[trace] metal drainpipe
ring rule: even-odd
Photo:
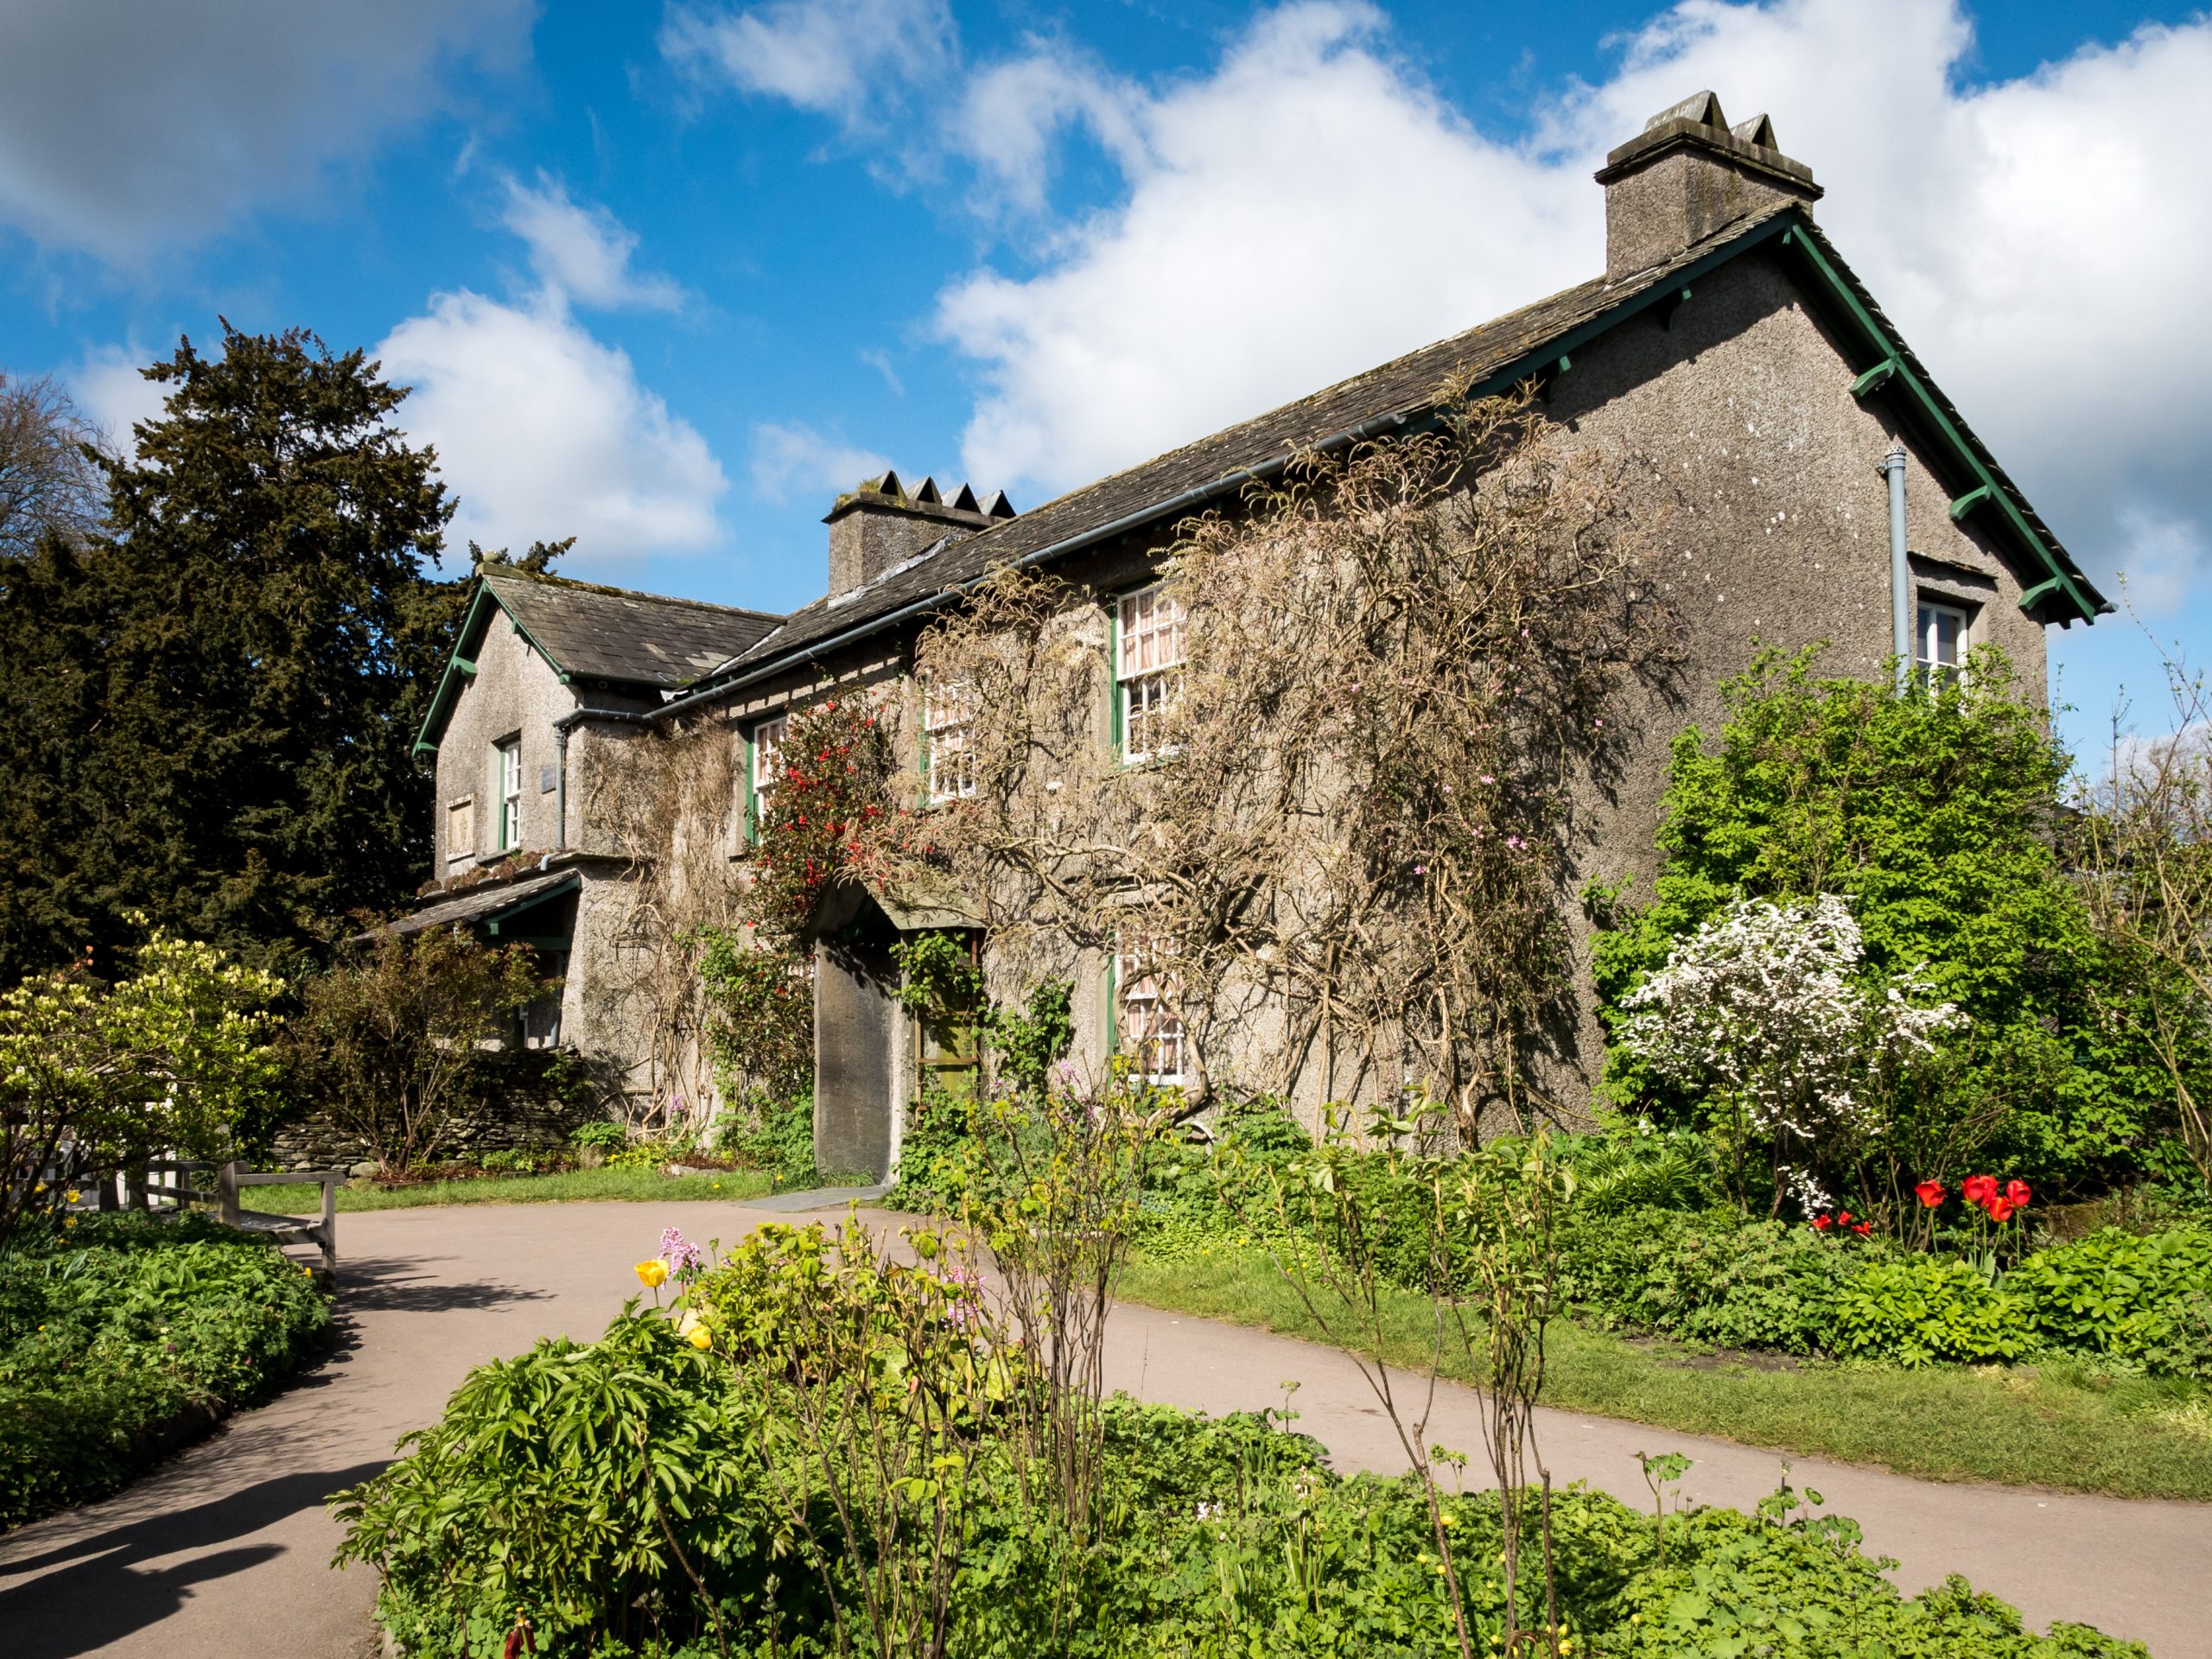
[[[1907,454],[1901,442],[1891,449],[1880,470],[1888,475],[1893,639],[1897,691],[1901,694],[1908,688],[1912,664],[1913,631],[1905,510],[1905,472]]]
[[[566,824],[566,785],[569,732],[568,726],[556,724],[554,728],[556,747],[556,851],[565,851],[567,848]]]

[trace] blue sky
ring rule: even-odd
[[[0,368],[59,376],[119,430],[149,396],[129,370],[189,335],[307,324],[335,346],[367,346],[419,391],[401,419],[439,449],[462,507],[454,546],[578,534],[570,575],[781,610],[819,592],[829,496],[880,462],[1009,490],[1019,507],[1591,274],[1603,254],[1594,158],[1684,92],[1710,85],[1735,118],[1763,110],[1831,191],[1821,217],[2061,535],[2108,589],[2123,569],[2148,626],[2195,653],[2212,643],[2212,327],[2196,301],[2212,251],[2203,92],[2212,86],[2212,22],[2185,7],[1890,0],[1414,5],[785,0],[534,6],[528,1],[32,0],[0,12]],[[2157,726],[2158,655],[2125,617],[2052,639],[2075,742],[2095,743],[2123,684]]]

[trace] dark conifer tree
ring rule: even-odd
[[[407,392],[385,384],[359,350],[334,355],[306,330],[254,336],[226,325],[221,355],[202,357],[188,340],[144,372],[168,388],[164,414],[136,428],[136,454],[104,458],[107,523],[91,536],[48,542],[0,574],[0,739],[27,763],[0,785],[0,983],[93,946],[99,951],[139,935],[132,912],[281,969],[296,964],[347,912],[395,906],[428,868],[426,783],[410,749],[440,659],[459,620],[467,583],[434,574],[452,507],[429,448],[410,445],[389,419]]]

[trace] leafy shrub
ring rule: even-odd
[[[2013,1359],[2028,1344],[2016,1299],[1994,1287],[1973,1267],[1957,1259],[1921,1255],[1900,1261],[1872,1262],[1840,1284],[1834,1300],[1835,1349],[1848,1354],[1888,1359],[1912,1367],[1936,1361],[1970,1363]]]
[[[94,982],[82,963],[0,990],[0,1239],[53,1204],[52,1193],[41,1179],[67,1140],[73,1148],[74,1176],[85,1184],[151,1157],[226,1157],[232,1126],[267,1103],[276,1075],[265,1005],[281,988],[272,975],[234,964],[211,945],[158,933],[136,953],[135,973],[110,986]]]
[[[1693,1211],[1708,1206],[1719,1185],[1714,1151],[1704,1137],[1689,1130],[1675,1129],[1656,1133],[1568,1134],[1556,1137],[1557,1150],[1576,1173],[1578,1208],[1584,1213],[1611,1213],[1638,1209]]]
[[[2212,1232],[2190,1228],[2139,1236],[2112,1228],[2031,1255],[2008,1274],[2005,1287],[2017,1298],[2035,1338],[2044,1346],[2135,1363],[2155,1374],[2212,1376]]]
[[[523,1613],[540,1655],[683,1659],[767,1651],[810,1659],[834,1651],[835,1615],[787,1517],[792,1435],[764,1419],[777,1387],[748,1387],[749,1366],[778,1345],[749,1340],[698,1352],[664,1319],[627,1309],[595,1345],[557,1340],[475,1371],[401,1462],[340,1499],[344,1558],[381,1565],[380,1617],[411,1653],[493,1659]],[[1105,1527],[1078,1573],[1079,1618],[1055,1630],[1046,1624],[1045,1585],[1055,1573],[1018,1484],[986,1437],[968,1470],[969,1506],[945,1650],[966,1659],[1011,1659],[1046,1651],[1076,1659],[1300,1652],[1440,1659],[1459,1650],[1421,1489],[1409,1479],[1340,1478],[1281,1412],[1217,1419],[1116,1399],[1104,1413]],[[2142,1659],[2142,1648],[2063,1623],[2039,1638],[2007,1606],[1956,1580],[1907,1599],[1861,1551],[1854,1523],[1809,1511],[1787,1487],[1751,1513],[1698,1509],[1655,1521],[1604,1495],[1577,1488],[1558,1494],[1553,1510],[1561,1617],[1577,1653],[1851,1659],[1880,1652],[1929,1659]],[[1485,1494],[1443,1499],[1476,1650],[1491,1651],[1503,1603],[1497,1498]],[[857,1588],[848,1556],[823,1557],[849,1607]],[[721,1279],[726,1300],[746,1275]]]
[[[593,1344],[548,1338],[521,1357],[479,1367],[454,1395],[441,1421],[401,1443],[409,1452],[378,1478],[341,1496],[335,1510],[349,1529],[340,1558],[375,1562],[385,1575],[378,1609],[409,1653],[498,1655],[520,1608],[527,1609],[541,1652],[584,1652],[605,1638],[613,1652],[630,1653],[671,1622],[685,1636],[711,1626],[694,1605],[685,1563],[714,1574],[715,1592],[750,1610],[765,1605],[773,1577],[760,1463],[749,1449],[760,1423],[733,1370],[683,1340],[666,1320],[624,1314]]]
[[[811,1184],[817,1178],[813,1134],[814,1115],[811,1096],[803,1094],[779,1100],[756,1096],[744,1112],[728,1116],[716,1124],[716,1142],[721,1151],[772,1176],[779,1188]]]
[[[1828,1344],[1843,1259],[1878,1252],[1878,1244],[1826,1240],[1804,1229],[1772,1222],[1746,1222],[1732,1210],[1698,1211],[1643,1211],[1612,1216],[1578,1215],[1565,1228],[1561,1248],[1561,1286],[1567,1300],[1608,1323],[1727,1347],[1771,1348],[1802,1355],[1821,1351]]]
[[[26,1236],[0,1258],[0,1527],[114,1490],[180,1433],[255,1395],[303,1361],[329,1322],[328,1302],[304,1271],[270,1244],[200,1217],[165,1218],[86,1217],[77,1227]]]
[[[622,1124],[609,1121],[585,1122],[572,1132],[569,1140],[576,1147],[611,1154],[623,1148],[628,1142],[627,1131]]]

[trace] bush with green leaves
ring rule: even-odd
[[[180,1437],[264,1391],[314,1353],[330,1319],[328,1300],[308,1272],[267,1243],[194,1216],[163,1219],[127,1215],[83,1217],[27,1230],[0,1253],[0,1528],[55,1507],[105,1495]]]
[[[2031,1255],[2006,1274],[2005,1290],[2020,1302],[2036,1344],[2139,1365],[2152,1374],[2212,1376],[2212,1230],[2186,1227],[2141,1236],[2111,1229]]]
[[[1806,1227],[1768,1221],[1748,1222],[1732,1209],[1697,1211],[1635,1211],[1609,1216],[1577,1216],[1567,1227],[1561,1243],[1561,1292],[1586,1315],[1603,1323],[1721,1347],[1774,1350],[1803,1356],[1825,1351],[1831,1339],[1836,1289],[1848,1274],[1882,1248],[1866,1240],[1824,1238]]]
[[[217,1158],[229,1155],[232,1126],[271,1097],[278,1076],[266,1006],[281,988],[272,975],[237,964],[212,946],[158,932],[136,951],[131,973],[112,983],[97,982],[82,965],[29,980],[0,993],[0,1240],[54,1208],[58,1190],[41,1178],[63,1157],[83,1186],[155,1157]]]
[[[1658,840],[1667,859],[1645,903],[1599,887],[1586,895],[1599,926],[1592,963],[1604,1018],[1618,1031],[1630,996],[1663,965],[1674,946],[1738,898],[1806,901],[1825,893],[1842,898],[1861,932],[1870,985],[1924,968],[1932,997],[1956,1004],[1968,1020],[1949,1062],[1884,1103],[1887,1170],[1867,1170],[1863,1185],[1897,1191],[1997,1162],[2027,1171],[2044,1186],[2093,1185],[2140,1172],[2171,1126],[2173,1085],[2148,1029],[2141,964],[2107,950],[2056,852],[2057,802],[2069,766],[2038,698],[2024,696],[2001,656],[1977,652],[1967,672],[1899,696],[1885,683],[1815,677],[1815,656],[1767,653],[1721,689],[1727,716],[1717,734],[1689,728],[1675,741]],[[1665,1124],[1716,1123],[1731,1116],[1728,1102],[1664,1083],[1617,1046],[1607,1057],[1608,1090]],[[2212,1052],[2187,1057],[2212,1086]],[[1873,1193],[1844,1192],[1845,1203],[1866,1209]]]
[[[2031,1345],[2017,1300],[2000,1289],[1973,1265],[1955,1258],[1916,1255],[1900,1260],[1872,1262],[1838,1285],[1833,1300],[1834,1325],[1829,1341],[1836,1353],[1879,1358],[1913,1367],[1933,1362],[1975,1363],[2012,1360]]]
[[[839,1532],[833,1503],[798,1516],[798,1424],[771,1421],[798,1375],[781,1322],[728,1315],[702,1351],[657,1310],[631,1308],[593,1345],[556,1340],[475,1371],[398,1464],[340,1500],[344,1557],[380,1568],[379,1617],[411,1654],[493,1659],[526,1621],[532,1650],[548,1659],[692,1659],[770,1653],[804,1659],[841,1652],[875,1546],[810,1553],[805,1525]],[[1167,1659],[1167,1656],[1300,1653],[1444,1659],[1460,1651],[1425,1498],[1412,1480],[1338,1476],[1286,1412],[1216,1419],[1116,1399],[1105,1408],[1101,1525],[1074,1586],[1080,1617],[1053,1628],[1045,1590],[1055,1567],[988,1416],[963,1442],[964,1517],[941,1645],[905,1641],[862,1652],[941,1652],[950,1659]],[[1581,1487],[1558,1493],[1552,1507],[1562,1653],[1859,1659],[1872,1652],[1936,1659],[2141,1659],[2142,1648],[2065,1623],[2036,1637],[2011,1608],[1955,1579],[1913,1598],[1899,1592],[1849,1521],[1819,1514],[1817,1496],[1784,1489],[1751,1513],[1706,1508],[1651,1516]],[[1493,1651],[1504,1605],[1499,1503],[1491,1493],[1442,1498],[1443,1521],[1464,1560],[1459,1605],[1478,1652]],[[899,1398],[938,1375],[927,1367],[887,1371]],[[1531,1549],[1519,1599],[1541,1605]],[[918,1560],[938,1544],[912,1535]],[[774,1291],[760,1311],[789,1306]]]

